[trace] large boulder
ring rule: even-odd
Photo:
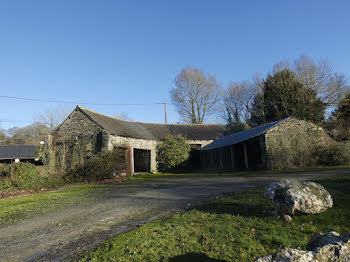
[[[291,215],[298,211],[304,213],[311,214],[320,213],[333,206],[333,201],[331,195],[326,191],[322,185],[313,182],[303,181],[295,179],[288,179],[279,182],[273,183],[266,187],[265,192],[265,196],[272,201],[276,209],[280,215]]]
[[[310,240],[308,246],[309,251],[305,251],[296,249],[287,248],[279,250],[276,254],[266,256],[257,258],[254,262],[325,262],[323,261],[332,262],[350,262],[350,232],[342,236],[335,232],[330,232],[326,234],[315,233]]]

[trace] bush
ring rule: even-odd
[[[317,165],[335,166],[349,164],[350,160],[350,155],[349,157],[350,152],[348,146],[347,148],[344,144],[338,143],[333,143],[326,145],[322,145],[315,147],[313,154],[315,159],[316,159]]]
[[[173,136],[169,135],[166,139],[157,146],[157,155],[158,169],[161,171],[165,171],[178,165],[184,162],[189,158],[189,154],[191,149],[189,144],[187,143],[186,139],[179,135]]]
[[[233,122],[226,125],[226,129],[228,134],[232,134],[236,133],[250,129],[249,125],[247,123],[239,121],[240,122]]]
[[[28,163],[15,163],[11,164],[6,164],[0,165],[0,193],[4,193],[20,191],[24,190],[27,191],[36,191],[41,189],[56,188],[63,185],[64,181],[61,177],[54,175],[48,175],[46,172],[45,167],[41,167]]]
[[[296,132],[288,136],[278,135],[274,136],[270,136],[269,141],[270,147],[266,150],[268,150],[270,169],[283,169],[287,168],[308,167],[315,166],[316,162],[312,156],[313,148],[314,141],[310,141],[309,137],[302,132]]]
[[[112,151],[104,152],[98,154],[91,157],[83,163],[79,165],[73,169],[68,171],[64,178],[68,182],[94,182],[106,180],[115,178],[114,177],[113,173],[125,169],[125,156],[123,150],[116,150]]]

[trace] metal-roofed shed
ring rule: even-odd
[[[217,148],[233,145],[237,144],[261,135],[265,133],[272,128],[289,119],[291,118],[289,117],[281,120],[269,123],[265,125],[254,128],[236,133],[231,135],[225,136],[221,138],[216,140],[210,144],[204,147],[203,150],[211,150]]]
[[[214,141],[201,149],[201,161],[202,167],[210,169],[231,170],[250,168],[251,169],[264,169],[287,168],[300,166],[300,157],[308,150],[318,143],[322,143],[330,139],[328,135],[319,127],[312,123],[290,117],[258,127],[223,137]]]

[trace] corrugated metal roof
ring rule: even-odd
[[[291,118],[292,117],[288,117],[281,120],[266,124],[266,125],[261,126],[237,133],[231,135],[225,136],[219,139],[214,141],[210,144],[204,147],[202,150],[211,150],[217,148],[228,146],[240,143],[242,142],[258,136],[265,133],[272,128],[287,120]]]
[[[169,135],[181,135],[189,140],[214,140],[222,137],[227,133],[224,125],[209,125],[187,124],[160,124],[129,121],[122,120],[101,114],[79,106],[76,108],[80,110],[93,121],[106,130],[109,134],[126,137],[149,140],[164,140]]]
[[[1,160],[14,159],[35,159],[36,157],[36,152],[39,146],[35,145],[0,145],[0,158]]]

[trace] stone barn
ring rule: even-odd
[[[201,153],[201,159],[202,167],[210,169],[232,170],[243,169],[277,169],[303,166],[308,165],[309,161],[312,156],[312,149],[319,144],[330,142],[331,138],[319,127],[312,123],[294,118],[290,117],[275,122],[223,137],[202,148]]]
[[[214,140],[224,136],[225,132],[225,127],[221,125],[170,124],[161,124],[147,123],[132,121],[127,121],[115,118],[95,112],[79,106],[77,106],[64,122],[56,129],[49,142],[51,159],[50,162],[57,170],[65,170],[77,166],[93,155],[106,150],[122,150],[124,153],[125,171],[130,174],[137,172],[151,172],[157,170],[156,153],[156,146],[169,135],[181,135],[187,139],[191,147],[198,150],[214,141]],[[199,150],[198,153],[198,162],[200,162],[199,157]]]

